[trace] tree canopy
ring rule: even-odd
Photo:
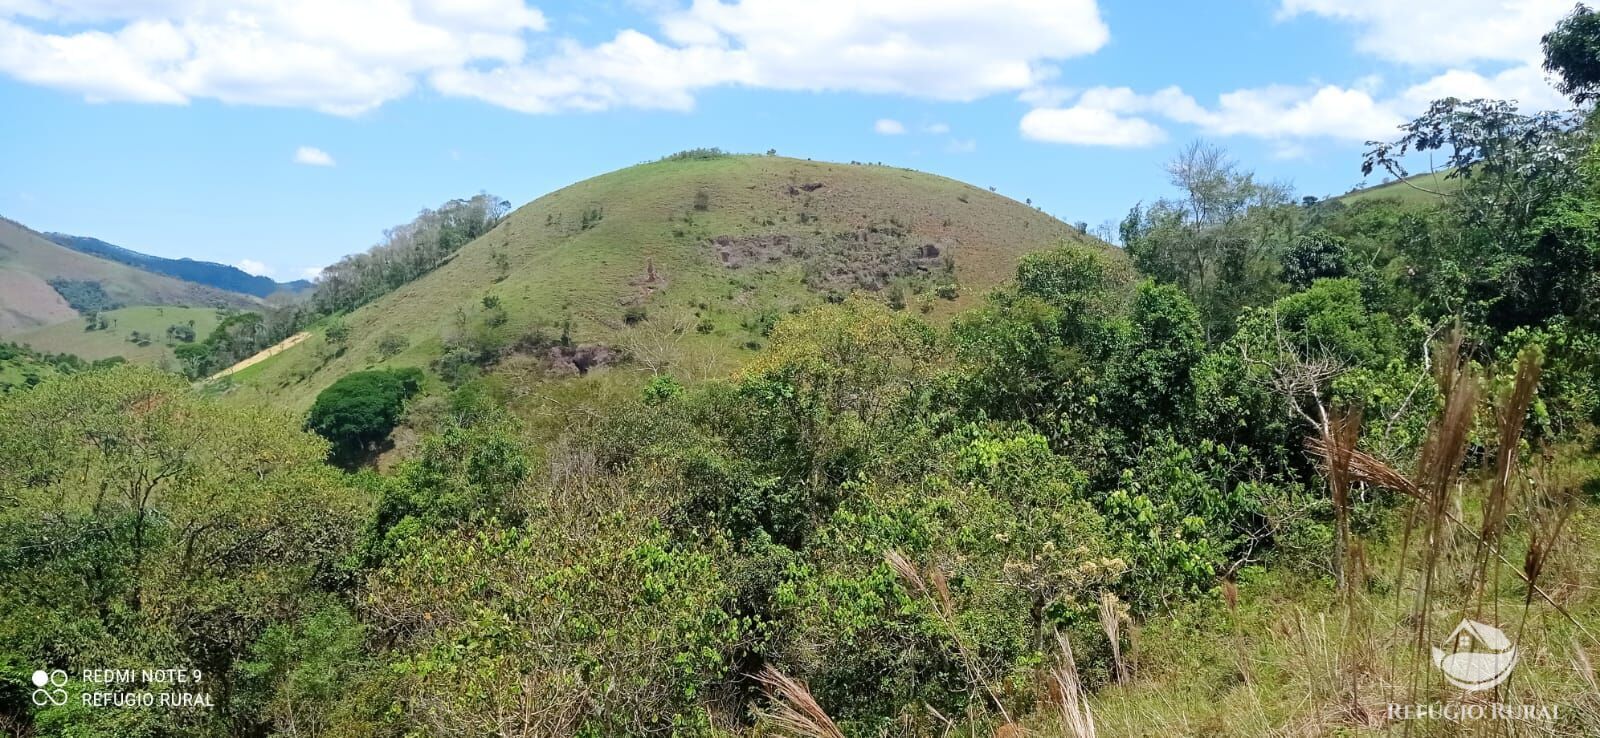
[[[405,401],[418,391],[423,377],[421,371],[415,368],[358,371],[342,377],[320,393],[308,413],[306,427],[329,441],[332,446],[331,459],[344,466],[353,466],[362,462],[378,443],[385,439],[399,420]]]

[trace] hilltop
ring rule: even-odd
[[[1440,193],[1447,195],[1460,187],[1460,180],[1447,178],[1450,172],[1446,170],[1437,172],[1426,172],[1368,187],[1355,190],[1330,199],[1336,200],[1348,205],[1382,199],[1395,199],[1405,204],[1425,207],[1439,204],[1444,199]]]
[[[948,178],[886,166],[816,162],[782,157],[713,155],[673,157],[593,177],[544,196],[518,209],[434,270],[341,318],[350,337],[336,346],[321,335],[233,377],[248,389],[303,407],[338,376],[373,365],[440,367],[439,357],[457,355],[465,338],[490,333],[508,359],[501,364],[535,370],[570,371],[590,360],[571,356],[574,346],[598,352],[597,363],[624,352],[652,368],[704,376],[727,370],[758,348],[776,318],[804,306],[862,291],[938,320],[974,302],[985,290],[1009,278],[1020,255],[1066,241],[1096,242],[1071,226],[1020,202]]]
[[[29,329],[76,320],[80,315],[127,306],[150,305],[243,309],[261,306],[259,299],[157,274],[65,248],[14,221],[0,218],[0,336],[11,338]],[[39,346],[43,350],[60,351],[54,346]]]

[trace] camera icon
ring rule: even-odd
[[[58,669],[47,671],[41,669],[35,671],[32,676],[32,682],[36,688],[32,694],[32,701],[37,706],[61,706],[67,703],[67,693],[64,687],[68,679],[65,671]]]

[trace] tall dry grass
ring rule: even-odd
[[[781,734],[798,738],[844,738],[844,735],[805,685],[769,665],[754,677],[766,688],[772,699],[772,705],[761,715],[769,726]]]

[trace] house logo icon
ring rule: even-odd
[[[1509,676],[1518,659],[1517,649],[1499,628],[1465,618],[1451,633],[1448,640],[1454,649],[1448,652],[1436,646],[1432,648],[1432,660],[1452,685],[1468,691],[1480,691],[1490,689],[1504,682]]]

